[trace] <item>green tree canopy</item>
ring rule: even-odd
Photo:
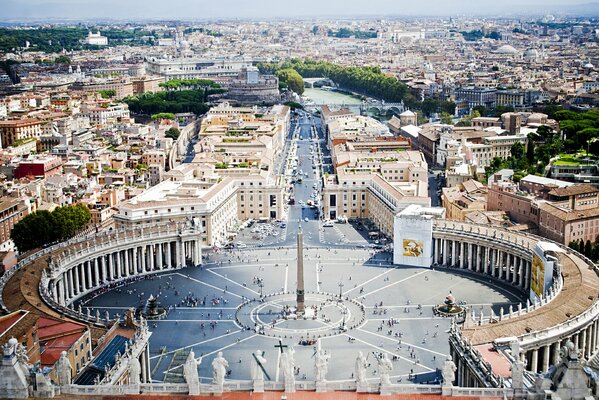
[[[174,139],[172,140],[177,140],[180,135],[180,130],[174,127],[172,127],[165,132],[165,137],[170,138]]]
[[[176,118],[175,114],[171,113],[156,113],[158,114],[153,114],[151,117],[151,119],[155,121],[158,120],[166,119],[171,120],[175,120]]]
[[[287,68],[277,71],[276,74],[277,76],[282,83],[287,85],[289,89],[296,93],[300,95],[304,93],[304,82],[302,77],[295,69],[291,68]]]
[[[58,241],[66,240],[72,237],[87,225],[91,219],[91,215],[88,207],[83,204],[77,204],[73,206],[60,207],[51,212],[43,210],[28,215],[16,224],[11,231],[11,238],[19,251],[24,252],[33,249]]]
[[[71,59],[68,57],[64,55],[62,55],[55,58],[54,62],[57,64],[71,64]]]
[[[112,98],[116,95],[116,91],[112,89],[108,89],[106,90],[102,90],[98,91],[98,92],[102,98],[107,99]]]

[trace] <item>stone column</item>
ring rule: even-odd
[[[434,239],[434,248],[435,246],[434,253],[434,261],[435,263],[439,263],[440,257],[440,239]]]
[[[489,259],[490,251],[489,247],[484,246],[484,262],[483,260],[484,267],[484,273],[487,274],[489,273]]]
[[[171,243],[170,241],[166,243],[166,265],[168,269],[172,268],[171,246]]]
[[[120,250],[118,250],[113,254],[115,255],[116,267],[116,279],[120,279],[122,277],[121,262],[121,257]]]
[[[557,342],[553,343],[553,353],[552,355],[550,364],[555,365],[559,357],[560,350],[561,348],[561,344],[559,340]]]
[[[522,286],[525,290],[529,288],[530,280],[530,272],[531,274],[530,267],[530,263],[528,260],[524,260],[523,266],[524,266],[523,274],[524,276],[523,286]]]
[[[128,249],[124,251],[125,257],[125,269],[127,272],[127,276],[130,276],[135,275],[135,265],[133,265],[133,249]]]
[[[159,270],[165,269],[165,265],[163,255],[163,243],[159,243],[157,244],[156,245],[156,249],[157,265]]]
[[[104,255],[103,254],[100,258],[101,267],[102,275],[102,280],[105,281],[107,280],[107,271],[106,260],[106,256]]]
[[[543,349],[543,357],[542,372],[544,372],[548,371],[549,367],[550,353],[550,347],[549,345],[545,345]]]
[[[131,273],[130,270],[130,253],[129,249],[127,249],[123,251],[124,261],[124,265],[125,277],[129,277]]]
[[[150,271],[154,271],[156,268],[156,255],[154,252],[154,246],[153,244],[149,244],[148,247],[148,258],[150,261]]]
[[[138,275],[139,273],[139,263],[137,260],[137,247],[133,247],[131,250],[131,270],[133,271],[133,275]]]
[[[64,274],[62,275],[65,276],[69,279],[67,279],[69,287],[68,294],[69,292],[69,299],[74,297],[75,295],[74,285],[73,280],[73,269],[71,268]]]
[[[579,348],[582,355],[582,356],[586,358],[587,346],[587,339],[586,341],[587,336],[587,332],[586,328],[582,330],[580,336],[580,346]]]
[[[82,280],[83,286],[85,291],[89,290],[91,286],[91,280],[92,276],[91,271],[91,264],[89,260],[84,262],[84,267],[82,271]]]
[[[58,301],[60,305],[65,305],[65,295],[63,277],[64,279],[63,275],[61,275],[57,282],[58,290],[59,301]]]
[[[471,270],[473,269],[472,265],[473,265],[472,255],[474,254],[472,252],[473,248],[473,244],[468,242],[467,244],[466,242],[467,252],[467,259],[466,261],[467,267],[470,271]]]
[[[95,286],[99,286],[100,282],[99,271],[98,259],[96,258],[93,259],[94,268]]]
[[[443,239],[442,248],[443,246],[443,265],[446,266],[447,266],[448,262],[449,244],[449,243],[448,239]]]
[[[113,253],[109,253],[108,255],[107,253],[108,263],[108,280],[112,281],[114,276],[114,255]]]
[[[183,238],[181,238],[180,249],[181,250],[180,253],[181,258],[179,262],[182,267],[185,267],[186,263],[185,243],[185,242]]]
[[[54,280],[53,282],[52,280],[52,297],[54,301],[58,303],[59,301],[58,287],[57,284],[58,280]]]
[[[538,373],[538,349],[534,349],[532,350],[531,361],[531,371],[536,373],[537,371]]]
[[[199,238],[195,238],[197,239],[193,241],[194,245],[194,265],[197,266],[201,264],[202,263],[201,256],[201,247],[200,240]]]
[[[452,240],[451,242],[450,240],[451,250],[451,265],[453,266],[457,266],[456,253],[456,241]]]
[[[79,270],[80,264],[79,264],[74,267],[73,268],[74,280],[75,290],[75,294],[78,295],[81,291],[80,285],[79,282]]]

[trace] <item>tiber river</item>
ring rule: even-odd
[[[315,104],[345,104],[353,113],[359,114],[361,101],[358,97],[334,91],[317,88],[306,88],[303,94],[304,97],[309,97]],[[373,115],[369,112],[369,116],[373,116],[380,120],[386,121],[389,117],[383,116]]]

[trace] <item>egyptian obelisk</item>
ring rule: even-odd
[[[304,280],[303,257],[303,234],[300,226],[298,230],[297,239],[297,276],[296,305],[296,314],[304,314]]]

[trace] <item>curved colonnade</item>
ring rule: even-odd
[[[511,360],[520,359],[530,372],[544,372],[557,363],[561,347],[571,340],[580,350],[583,357],[588,360],[597,354],[599,347],[599,279],[597,267],[592,261],[564,246],[552,243],[560,248],[555,254],[557,261],[551,288],[542,295],[540,302],[532,303],[528,300],[517,309],[501,310],[500,315],[478,316],[470,309],[463,326],[454,328],[450,337],[451,355],[457,367],[456,377],[458,387],[497,387],[502,385],[502,379],[494,374],[490,365],[482,357],[480,349],[490,345],[500,350]],[[530,290],[533,249],[538,242],[548,240],[533,235],[516,233],[500,228],[481,226],[453,221],[435,221],[433,232],[433,264],[445,268],[455,268],[480,275],[502,284],[527,298]],[[512,348],[518,349],[519,355],[512,355]]]
[[[98,234],[88,240],[69,246],[54,252],[48,257],[48,267],[42,273],[39,285],[39,293],[47,305],[67,315],[90,323],[105,324],[111,322],[107,316],[104,320],[101,315],[84,315],[73,310],[73,304],[76,300],[96,291],[111,287],[129,280],[168,270],[179,269],[188,266],[201,264],[201,232],[186,224],[168,224],[118,231],[107,234]]]
[[[493,374],[489,365],[481,357],[477,346],[486,344],[503,345],[517,339],[520,351],[518,357],[527,364],[527,370],[535,372],[546,371],[557,359],[561,346],[568,340],[574,341],[587,359],[595,355],[599,346],[599,305],[596,301],[599,286],[596,265],[581,255],[561,245],[552,288],[542,297],[540,302],[522,304],[516,309],[502,310],[499,315],[477,316],[470,311],[463,326],[453,330],[450,339],[451,354],[457,366],[457,385],[463,387],[500,387],[503,380]],[[47,261],[39,283],[39,293],[48,306],[68,316],[93,324],[104,325],[108,322],[99,316],[83,315],[72,310],[72,302],[95,291],[142,276],[201,263],[201,235],[190,224],[175,225],[171,224],[100,234],[68,242],[39,252],[23,260],[16,269],[22,268],[45,257]],[[533,248],[542,238],[531,235],[514,233],[503,229],[452,221],[438,220],[433,223],[433,266],[452,268],[496,281],[526,299],[530,288]],[[0,280],[2,289],[14,275],[12,271]]]

